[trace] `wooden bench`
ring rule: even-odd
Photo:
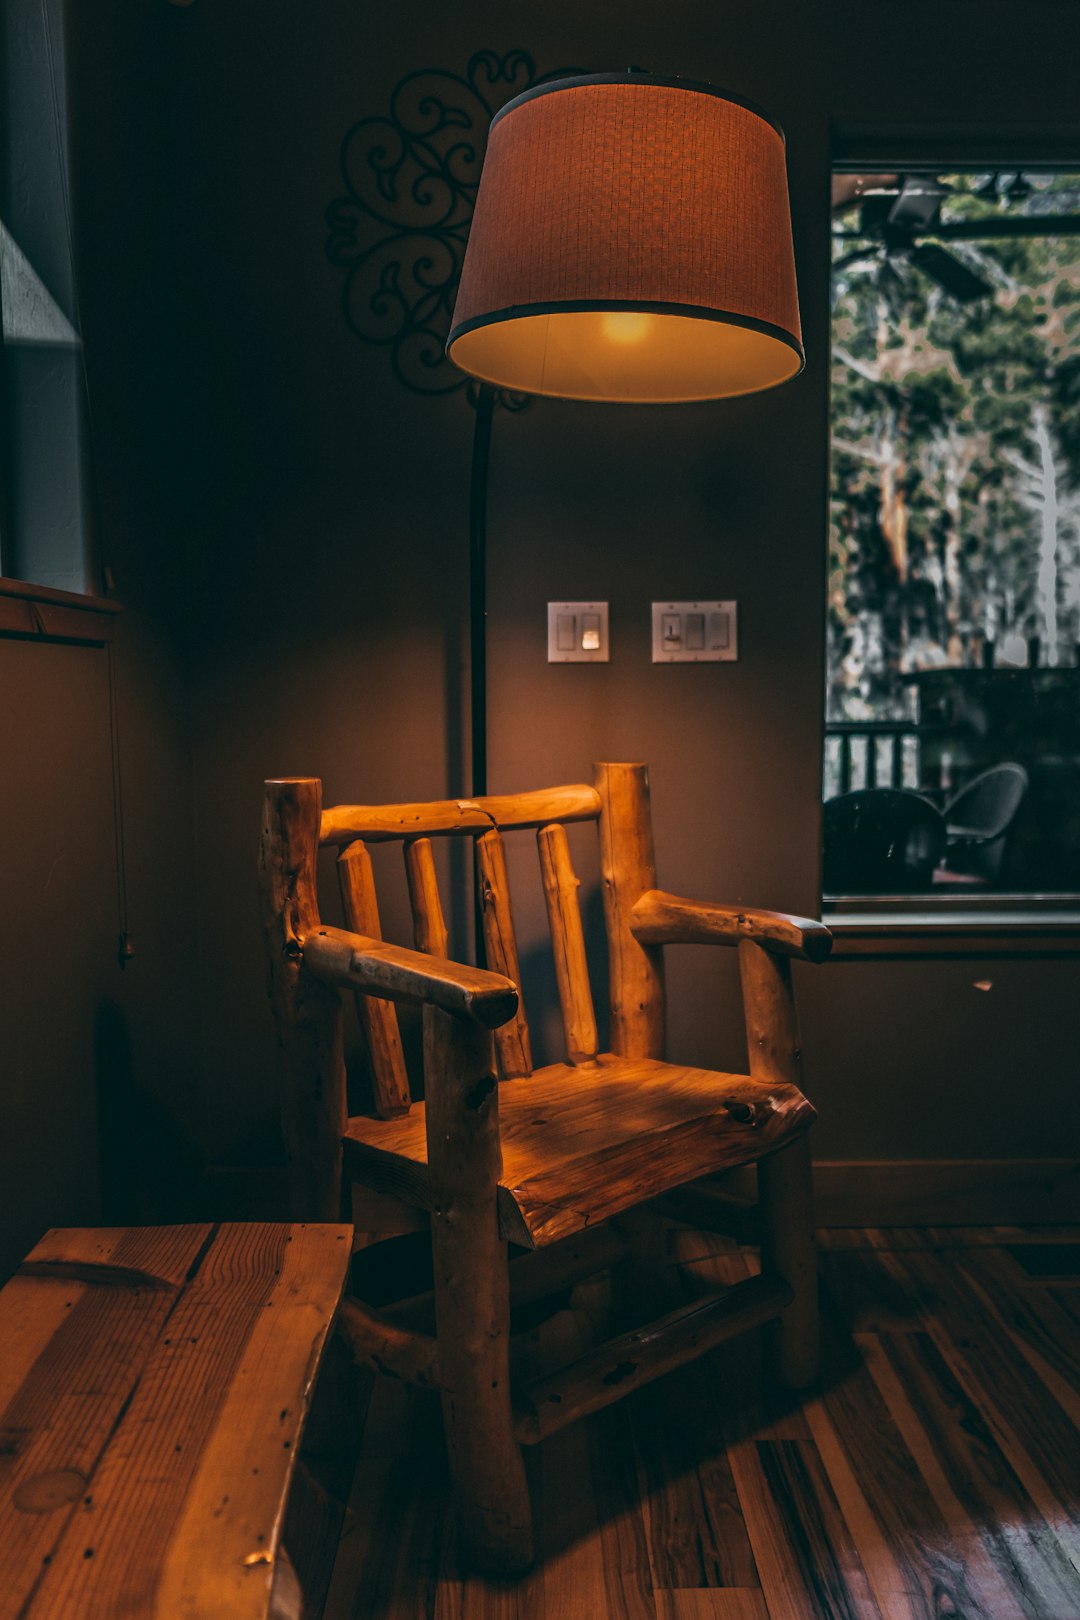
[[[155,1228],[50,1230],[0,1294],[0,1620],[261,1620],[270,1613],[286,1499],[311,1394],[344,1287],[352,1229],[345,1225],[205,1224]]]

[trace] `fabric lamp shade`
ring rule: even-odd
[[[629,73],[569,78],[536,87],[507,104],[493,120],[447,348],[457,366],[494,386],[535,394],[606,401],[653,402],[711,399],[766,389],[798,373],[803,364],[783,135],[765,114],[707,85]]]

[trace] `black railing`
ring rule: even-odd
[[[835,780],[827,791],[829,797],[850,791],[852,787],[853,766],[852,753],[854,743],[865,740],[865,778],[856,785],[867,788],[904,786],[904,739],[919,737],[922,729],[917,722],[910,720],[890,721],[852,721],[827,723],[825,728],[826,746],[826,782],[834,773],[831,755],[838,753],[835,769]],[[919,762],[916,744],[915,777],[919,778]],[[838,751],[830,748],[831,738],[838,739]],[[879,754],[884,756],[885,768],[879,768]],[[884,739],[890,744],[887,748],[879,747]]]

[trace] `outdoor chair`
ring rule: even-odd
[[[322,808],[319,780],[295,777],[265,783],[261,870],[272,996],[286,1072],[283,1119],[296,1218],[336,1220],[347,1183],[354,1183],[353,1217],[361,1231],[393,1232],[430,1224],[434,1296],[380,1309],[356,1297],[343,1304],[341,1322],[358,1362],[440,1390],[464,1558],[488,1574],[520,1573],[533,1558],[531,1518],[520,1444],[535,1442],[735,1335],[763,1325],[775,1377],[789,1389],[812,1383],[817,1368],[817,1306],[808,1128],[815,1114],[800,1089],[801,1051],[791,984],[791,959],[822,961],[832,941],[822,924],[777,913],[684,900],[656,889],[647,771],[641,764],[602,764],[594,784],[438,803]],[[561,1368],[510,1386],[510,1308],[614,1265],[626,1275],[642,1227],[633,1213],[699,1177],[756,1164],[761,1274],[633,1327]],[[738,948],[751,1072],[739,1075],[664,1062],[664,944],[693,942]],[[535,828],[567,1058],[535,1069],[523,1006],[503,834]],[[610,1049],[601,1052],[566,823],[597,824],[610,975]],[[432,841],[443,836],[472,842],[486,970],[450,961]],[[390,839],[403,844],[417,950],[382,942],[369,845]],[[347,1118],[341,991],[355,991],[373,1071],[374,1115]],[[411,1100],[394,1001],[423,1006],[424,1101]],[[347,931],[321,923],[315,888],[319,844],[336,849]],[[433,1333],[417,1327],[433,1303]]]
[[[976,776],[953,796],[944,807],[947,844],[944,864],[953,872],[968,873],[986,883],[995,882],[1001,874],[1009,833],[1027,791],[1029,779],[1023,767],[1016,763],[1004,762],[989,768]]]
[[[941,811],[923,795],[907,789],[871,788],[854,790],[825,801],[823,824],[824,835],[823,884],[827,895],[911,893],[930,888],[935,868],[946,848],[946,826]]]

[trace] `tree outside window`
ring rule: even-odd
[[[825,783],[826,894],[1080,893],[1080,174],[1015,171],[975,174],[834,176],[832,438]]]

